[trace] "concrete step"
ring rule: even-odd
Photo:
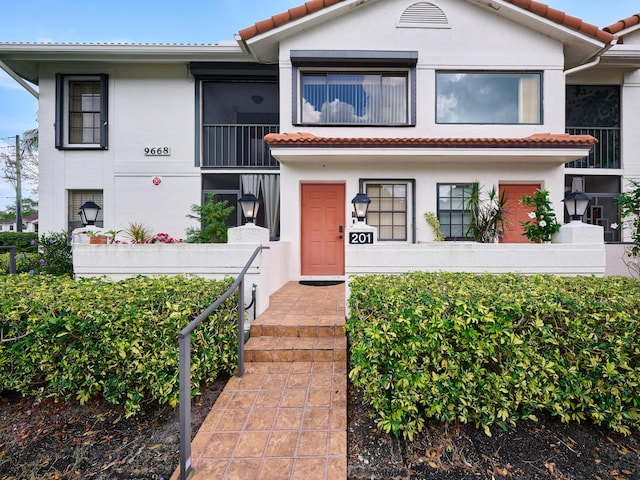
[[[317,362],[346,360],[347,339],[344,335],[336,337],[305,337],[283,336],[267,336],[251,337],[245,345],[245,362],[288,362],[292,361]]]

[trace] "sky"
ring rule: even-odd
[[[47,0],[24,0],[20,1],[2,1],[1,12],[4,19],[0,27],[0,43],[11,42],[162,43],[215,43],[225,40],[233,40],[233,35],[242,29],[292,7],[302,5],[306,0]],[[14,144],[16,135],[37,127],[37,100],[0,69],[0,150],[3,143]],[[551,6],[602,28],[640,11],[639,0],[540,0]],[[16,197],[12,187],[0,182],[0,211]],[[25,191],[22,196],[28,196],[29,192]]]

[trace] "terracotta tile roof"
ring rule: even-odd
[[[303,5],[289,9],[288,11],[273,16],[269,19],[258,22],[253,25],[242,30],[240,30],[239,34],[242,40],[245,41],[253,37],[279,27],[285,24],[298,19],[327,7],[343,2],[345,0],[310,0]]]
[[[300,132],[298,133],[291,133],[269,134],[265,136],[265,142],[272,146],[313,147],[347,147],[380,148],[388,147],[399,148],[415,147],[420,148],[488,148],[494,147],[511,148],[536,147],[540,148],[571,147],[589,147],[597,143],[597,139],[590,135],[551,134],[547,133],[536,134],[522,138],[384,138],[370,137],[366,138],[336,137],[319,137],[310,133]]]
[[[609,26],[604,28],[603,30],[612,34],[616,34],[623,30],[636,25],[640,24],[640,13],[639,13],[627,18],[619,21]]]
[[[504,0],[519,7],[557,23],[594,37],[603,42],[607,43],[613,40],[612,32],[601,30],[596,26],[585,22],[578,18],[569,15],[562,11],[554,9],[545,4],[532,0]],[[300,6],[292,8],[285,12],[275,15],[268,19],[256,23],[240,31],[239,36],[244,41],[271,30],[333,5],[340,3],[346,0],[311,0]]]
[[[611,42],[614,38],[612,34],[599,29],[597,26],[587,23],[576,17],[571,16],[560,10],[554,9],[543,3],[533,0],[504,0],[506,1],[559,24],[596,38],[601,41],[607,43]]]

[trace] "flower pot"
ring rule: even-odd
[[[90,239],[89,243],[92,244],[107,244],[108,238],[104,236],[91,236]]]

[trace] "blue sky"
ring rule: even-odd
[[[234,33],[252,24],[293,7],[303,4],[305,0],[109,0],[22,0],[2,3],[2,27],[0,31],[0,42],[85,42],[89,43],[110,42],[149,43],[214,43],[224,40],[232,40]],[[15,135],[37,126],[37,100],[0,70],[0,142],[13,143]],[[546,0],[547,4],[593,24],[604,27],[640,11],[638,0]],[[14,194],[9,186],[0,183],[0,209],[4,208]]]

